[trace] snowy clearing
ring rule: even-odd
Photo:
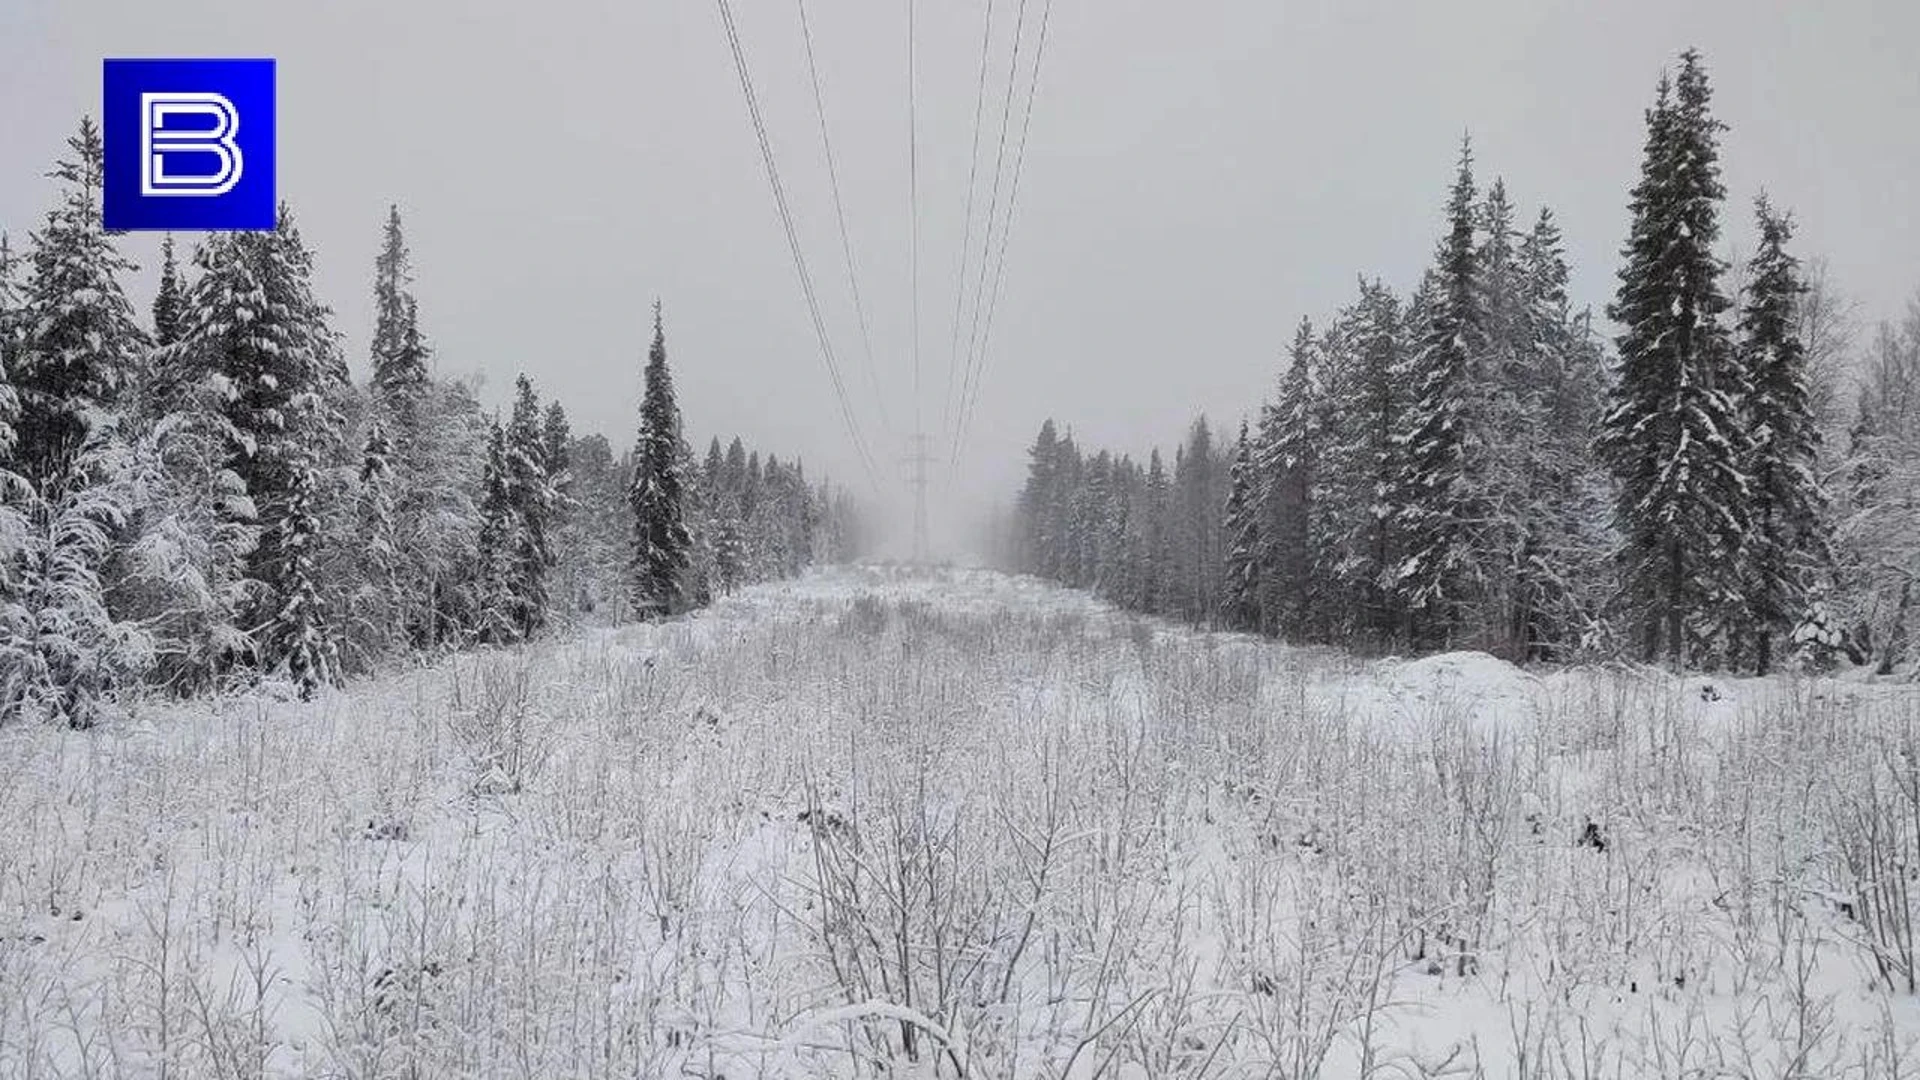
[[[977,571],[855,567],[752,589],[681,622],[607,630],[363,681],[309,704],[241,700],[148,710],[89,734],[28,725],[0,737],[0,1076],[1388,1077],[1891,1076],[1920,1072],[1909,867],[1920,867],[1920,698],[1910,686],[1668,677],[1637,669],[1526,673],[1479,653],[1377,663],[1138,618],[1036,581]]]

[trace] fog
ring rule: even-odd
[[[1704,49],[1724,122],[1730,254],[1746,246],[1749,200],[1762,189],[1796,214],[1802,257],[1820,257],[1868,321],[1895,313],[1920,280],[1914,177],[1920,168],[1920,82],[1911,63],[1920,7],[1910,3],[1279,3],[1269,0],[1056,0],[971,434],[956,456],[950,434],[955,321],[984,0],[920,4],[918,15],[918,375],[913,341],[906,0],[816,0],[808,6],[875,362],[870,372],[849,295],[795,4],[736,2],[740,33],[853,408],[879,468],[870,483],[843,427],[771,197],[716,7],[700,0],[585,3],[262,3],[0,0],[0,227],[20,235],[36,225],[54,193],[43,174],[82,112],[97,113],[102,56],[268,55],[279,59],[279,182],[318,258],[318,282],[364,378],[375,246],[389,201],[404,212],[422,315],[444,374],[479,373],[489,403],[501,402],[521,370],[568,407],[577,429],[631,442],[650,305],[659,297],[690,437],[735,434],[901,506],[911,431],[932,436],[936,548],[954,550],[980,508],[1013,492],[1033,430],[1050,415],[1090,444],[1136,449],[1173,441],[1197,412],[1229,425],[1258,407],[1294,323],[1343,304],[1361,273],[1408,288],[1430,255],[1460,136],[1471,131],[1483,176],[1503,176],[1525,215],[1548,202],[1564,227],[1579,301],[1601,305],[1611,289],[1642,137],[1641,117],[1662,67],[1689,44]],[[973,235],[989,203],[1010,35],[1022,0],[996,0]],[[133,299],[148,302],[157,237],[122,242],[143,267]],[[1026,70],[1046,0],[1027,0]],[[1003,184],[1010,185],[1025,75],[1016,96]]]

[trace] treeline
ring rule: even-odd
[[[1481,189],[1464,146],[1436,254],[1411,297],[1363,279],[1357,299],[1319,326],[1301,322],[1271,401],[1224,443],[1199,420],[1167,468],[1156,449],[1144,467],[1126,455],[1084,451],[1048,420],[1035,442],[1009,536],[1014,566],[1102,594],[1129,608],[1286,638],[1385,649],[1481,648],[1515,660],[1630,655],[1681,665],[1767,671],[1792,651],[1826,664],[1843,655],[1890,673],[1910,659],[1909,627],[1920,550],[1920,305],[1901,328],[1884,328],[1858,373],[1851,411],[1838,373],[1851,345],[1831,291],[1814,287],[1791,249],[1791,217],[1756,198],[1757,249],[1730,286],[1730,266],[1716,255],[1724,195],[1707,73],[1691,50],[1649,108],[1642,174],[1630,197],[1631,226],[1609,318],[1622,329],[1609,348],[1567,299],[1568,269],[1555,219],[1544,209],[1523,224],[1502,181]]]
[[[809,484],[800,466],[714,441],[702,467],[687,446],[671,385],[658,306],[636,447],[617,457],[603,436],[574,437],[562,406],[544,402],[523,374],[508,416],[488,415],[468,382],[438,377],[419,313],[399,212],[390,213],[374,276],[375,317],[369,385],[354,384],[329,310],[312,292],[312,254],[284,205],[274,231],[208,234],[183,268],[168,238],[150,321],[138,319],[120,284],[132,267],[100,227],[101,145],[97,127],[85,120],[54,172],[62,193],[22,255],[0,234],[0,722],[33,717],[87,727],[114,696],[157,690],[182,695],[273,679],[304,696],[345,674],[420,652],[525,639],[560,621],[654,617],[685,611],[747,581],[795,573],[813,559],[844,557],[857,541],[852,506],[842,492]]]

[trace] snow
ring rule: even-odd
[[[1376,661],[1144,619],[1026,577],[875,564],[754,587],[684,620],[600,630],[393,671],[304,703],[256,697],[145,707],[90,733],[14,724],[0,734],[0,1075],[349,1076],[1099,1076],[1776,1075],[1879,1076],[1913,1071],[1920,1050],[1920,1003],[1881,984],[1839,843],[1896,742],[1920,732],[1914,687],[1788,679],[1677,678],[1638,666],[1529,671],[1479,652]]]

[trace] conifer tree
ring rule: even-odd
[[[372,341],[373,385],[377,397],[388,403],[406,422],[408,407],[416,404],[428,381],[427,354],[419,335],[417,305],[411,291],[411,256],[405,241],[398,206],[391,206],[384,230],[382,248],[375,262],[375,324]],[[412,430],[402,433],[410,438]]]
[[[481,480],[480,526],[474,575],[477,608],[472,630],[479,641],[494,643],[512,642],[518,635],[512,580],[517,545],[516,526],[505,430],[495,416],[488,428],[485,460]]]
[[[1521,580],[1514,590],[1515,637],[1532,658],[1549,658],[1604,645],[1604,610],[1615,592],[1609,560],[1614,543],[1607,506],[1612,486],[1591,448],[1602,416],[1606,386],[1603,354],[1586,323],[1570,311],[1567,294],[1568,273],[1559,230],[1550,211],[1543,210],[1520,246],[1522,317],[1520,359],[1528,418],[1517,441],[1534,499],[1520,538]]]
[[[0,633],[0,715],[33,715],[81,728],[95,724],[107,694],[140,674],[152,658],[146,634],[117,620],[108,608],[102,574],[112,553],[112,539],[126,521],[116,430],[121,394],[137,377],[146,343],[118,281],[118,273],[131,268],[100,227],[102,152],[98,127],[85,118],[53,174],[65,188],[32,245],[33,275],[22,302],[7,316],[0,346],[11,354],[11,393],[5,394],[10,450],[0,468],[11,538],[17,540]]]
[[[1259,500],[1261,553],[1259,566],[1261,630],[1295,641],[1307,640],[1316,633],[1315,613],[1319,572],[1325,568],[1320,552],[1326,541],[1317,528],[1321,515],[1314,504],[1321,435],[1321,408],[1314,369],[1317,346],[1310,321],[1303,319],[1297,330],[1275,401],[1263,410],[1255,468],[1260,482],[1256,492]]]
[[[681,602],[678,590],[681,575],[688,565],[691,540],[685,518],[685,489],[680,418],[668,365],[660,306],[656,301],[653,339],[646,368],[640,427],[634,455],[635,468],[628,501],[633,512],[635,545],[630,566],[630,591],[634,613],[642,619],[656,619],[678,612]]]
[[[289,464],[289,485],[283,508],[274,525],[276,534],[272,549],[280,563],[275,572],[277,609],[263,630],[264,652],[275,660],[276,670],[294,685],[303,700],[310,699],[318,689],[336,679],[337,649],[322,609],[319,584],[316,579],[315,549],[320,530],[316,500],[315,467],[305,454],[296,452]]]
[[[19,470],[45,499],[56,500],[76,488],[76,462],[83,446],[110,426],[122,391],[135,380],[147,344],[117,278],[133,265],[120,255],[100,226],[103,151],[99,129],[90,119],[83,119],[78,133],[68,141],[69,157],[57,163],[53,175],[66,186],[60,201],[34,239],[31,282],[27,290],[24,332],[12,376],[21,409],[17,426]]]
[[[1722,264],[1712,250],[1719,237],[1718,206],[1725,193],[1719,177],[1717,136],[1722,126],[1709,115],[1710,89],[1698,52],[1687,51],[1677,80],[1662,79],[1648,119],[1642,174],[1631,198],[1632,225],[1611,317],[1625,329],[1616,341],[1619,360],[1599,447],[1619,483],[1615,517],[1621,540],[1623,600],[1639,631],[1643,655],[1681,667],[1693,658],[1710,659],[1739,596],[1738,555],[1746,522],[1747,481],[1740,468],[1743,456],[1737,403],[1743,391],[1737,361],[1720,318],[1731,304],[1721,291]]]
[[[361,555],[361,580],[351,605],[352,614],[364,631],[365,643],[361,651],[370,659],[392,651],[402,643],[404,628],[399,612],[402,589],[399,571],[402,556],[398,549],[393,506],[393,447],[377,417],[369,426],[358,471],[358,538]]]
[[[1262,543],[1260,532],[1260,506],[1256,482],[1256,468],[1246,425],[1243,421],[1230,471],[1230,492],[1226,507],[1227,552],[1225,561],[1224,614],[1228,628],[1245,630],[1257,627],[1260,622],[1259,592]]]
[[[1831,563],[1824,517],[1826,500],[1812,469],[1819,437],[1809,398],[1806,348],[1797,334],[1795,308],[1805,289],[1797,260],[1785,250],[1793,229],[1788,215],[1774,211],[1763,195],[1756,203],[1760,246],[1748,266],[1745,300],[1739,320],[1741,365],[1748,381],[1743,411],[1748,435],[1745,472],[1750,481],[1748,515],[1751,525],[1744,554],[1754,663],[1761,675],[1774,665],[1774,641],[1792,633],[1809,607],[1809,588],[1819,570]]]
[[[163,347],[173,344],[181,338],[184,315],[184,290],[179,279],[172,234],[168,234],[163,241],[160,280],[152,307],[153,339],[155,346]]]
[[[1477,583],[1471,537],[1486,515],[1478,485],[1484,464],[1483,413],[1477,406],[1488,376],[1480,362],[1485,346],[1485,319],[1480,297],[1474,229],[1475,192],[1470,145],[1463,143],[1457,175],[1447,206],[1448,229],[1436,254],[1431,298],[1424,311],[1421,348],[1408,367],[1413,393],[1406,420],[1404,475],[1398,479],[1398,509],[1408,548],[1405,560],[1392,572],[1410,610],[1416,642],[1444,647],[1465,626],[1465,605]]]
[[[546,575],[552,564],[552,517],[557,497],[546,464],[548,453],[542,414],[530,381],[524,374],[517,378],[515,404],[504,437],[505,482],[511,515],[507,586],[508,616],[519,638],[531,637],[546,625],[550,604]]]
[[[1326,505],[1332,579],[1341,594],[1332,608],[1336,625],[1329,629],[1380,642],[1394,641],[1403,631],[1404,608],[1396,574],[1403,561],[1403,531],[1395,499],[1407,474],[1404,431],[1409,395],[1404,368],[1408,327],[1421,321],[1407,316],[1398,299],[1383,283],[1362,281],[1360,298],[1322,336],[1319,352],[1326,370],[1320,422],[1326,434],[1314,499]]]
[[[1159,450],[1156,446],[1150,453],[1145,486],[1144,564],[1142,570],[1141,610],[1151,614],[1167,613],[1172,609],[1171,580],[1174,565],[1171,485]]]

